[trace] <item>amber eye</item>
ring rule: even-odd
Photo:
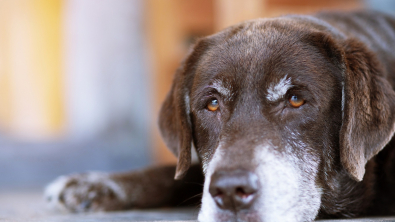
[[[215,111],[219,108],[219,104],[217,99],[213,99],[208,103],[207,108],[211,111]]]
[[[292,107],[297,108],[301,106],[305,103],[305,100],[302,99],[295,95],[293,95],[289,98],[289,102]]]

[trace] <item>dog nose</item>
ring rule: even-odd
[[[237,170],[235,171],[218,171],[213,174],[210,181],[209,191],[212,197],[215,201],[218,206],[222,209],[232,210],[237,211],[241,209],[245,209],[249,208],[254,201],[258,191],[259,187],[259,183],[257,175],[251,172],[244,170]]]

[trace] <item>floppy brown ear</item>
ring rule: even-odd
[[[168,148],[178,157],[178,161],[176,169],[175,179],[180,179],[185,175],[191,164],[191,154],[192,132],[190,117],[190,112],[189,95],[195,73],[195,71],[198,61],[202,54],[206,51],[207,45],[204,40],[199,40],[195,45],[191,52],[177,70],[174,77],[171,89],[166,98],[161,108],[159,116],[159,127],[163,138]]]
[[[365,164],[382,149],[390,140],[394,134],[395,112],[395,93],[389,82],[385,78],[385,73],[382,64],[379,63],[375,55],[362,44],[356,40],[347,40],[344,48],[346,69],[344,75],[343,106],[343,119],[340,134],[340,156],[342,164],[352,178],[358,181],[362,181],[365,171]]]

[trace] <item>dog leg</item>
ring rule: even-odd
[[[183,180],[174,180],[175,166],[153,167],[142,170],[123,173],[112,173],[114,174],[92,172],[59,177],[45,188],[45,197],[51,206],[55,208],[75,212],[100,211],[108,211],[121,210],[133,208],[148,208],[166,206],[178,206],[191,204],[191,197],[198,196],[202,193],[203,183],[203,176],[200,165],[193,165]],[[196,202],[201,198],[192,198]]]

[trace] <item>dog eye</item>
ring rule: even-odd
[[[208,110],[212,111],[216,111],[219,107],[219,103],[217,99],[212,99],[208,104],[207,106]]]
[[[302,99],[295,95],[293,95],[289,98],[289,102],[292,107],[297,108],[301,106],[305,103],[305,100]]]

